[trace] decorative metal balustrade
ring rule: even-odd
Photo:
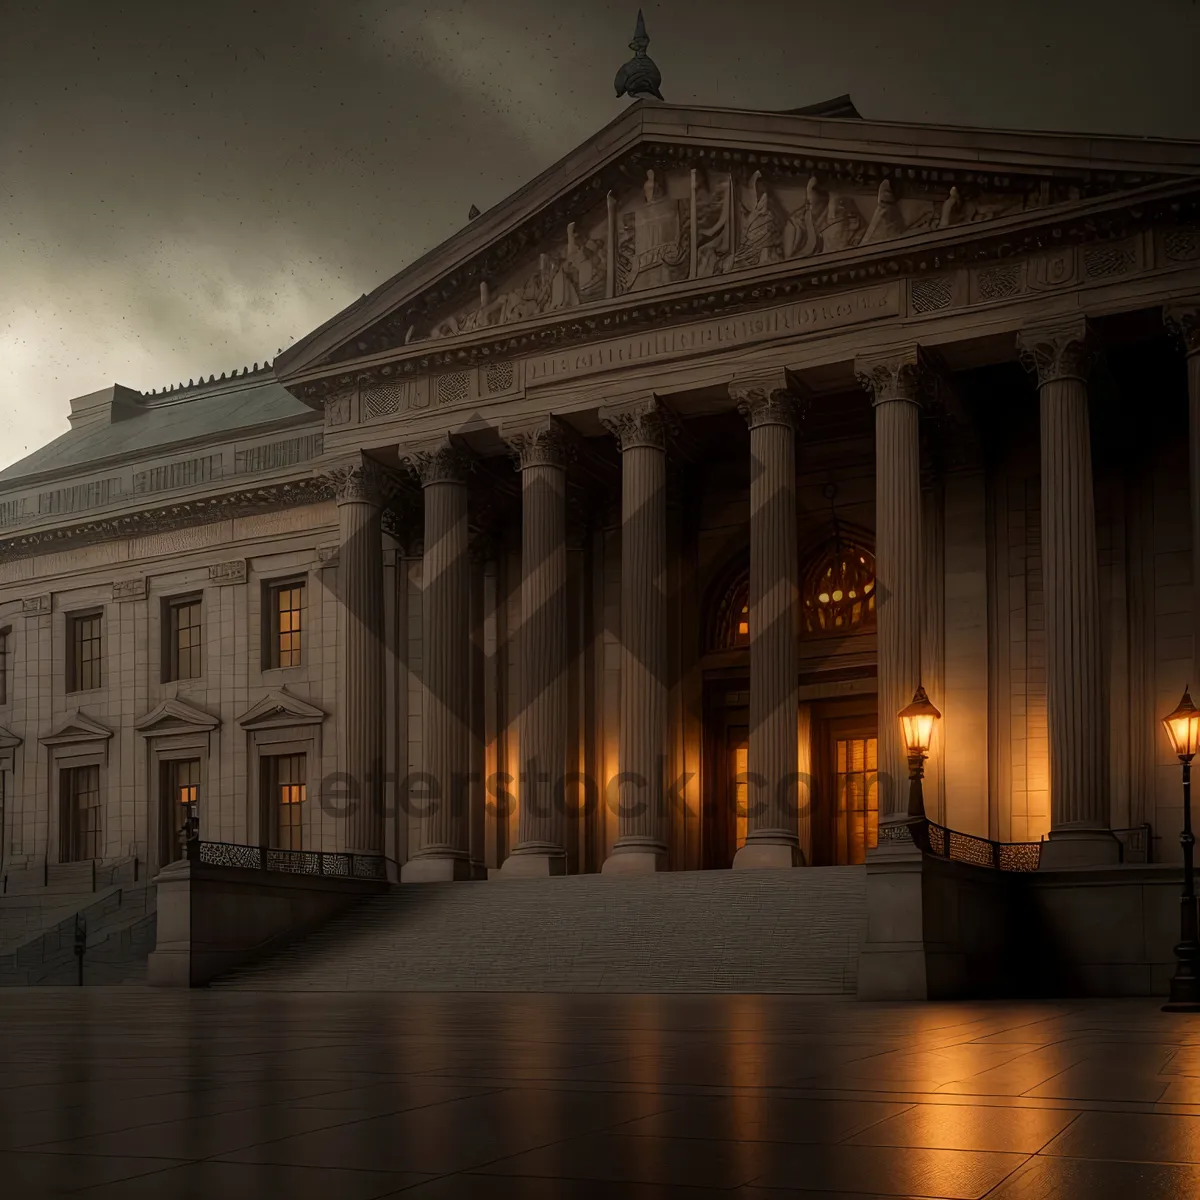
[[[891,837],[900,840],[910,836],[915,844],[926,853],[980,867],[1015,872],[1030,872],[1039,870],[1042,842],[1005,843],[949,829],[926,819],[892,826]],[[1124,864],[1151,863],[1153,838],[1150,824],[1146,823],[1136,827],[1111,831],[1119,846],[1119,861]],[[881,839],[885,836],[881,828]]]
[[[380,855],[366,855],[336,852],[293,850],[191,839],[186,844],[188,862],[241,869],[349,879],[388,880],[387,857]]]
[[[922,849],[937,856],[977,866],[1005,871],[1024,872],[1036,871],[1040,864],[1041,842],[1005,843],[959,832],[926,820],[913,827],[913,838]]]
[[[880,841],[904,841],[910,839],[925,853],[983,868],[1014,872],[1035,872],[1040,864],[1041,842],[1004,843],[955,831],[925,819],[919,819],[880,828]]]

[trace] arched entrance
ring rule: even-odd
[[[800,736],[800,834],[807,862],[817,865],[862,863],[866,850],[876,844],[878,824],[876,773],[876,703],[870,679],[874,674],[875,591],[874,560],[865,538],[847,535],[835,523],[832,534],[804,555],[800,581],[798,625],[801,642],[801,700],[797,714]],[[703,630],[704,723],[702,865],[706,868],[728,868],[747,834],[746,779],[750,726],[750,638],[749,553],[731,559],[710,587]]]

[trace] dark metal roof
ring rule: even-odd
[[[838,97],[807,106],[786,110],[782,110],[788,115],[798,115],[820,117],[862,119],[849,94],[844,94]]]

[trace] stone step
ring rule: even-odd
[[[549,991],[765,991],[821,994],[853,992],[866,920],[866,876],[862,866],[771,871],[682,872],[629,878],[593,874],[552,879],[402,885],[365,902],[268,959],[218,980],[213,986],[247,989]]]

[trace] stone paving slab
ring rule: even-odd
[[[1162,1014],[1152,1001],[871,1005],[836,998],[765,995],[607,995],[159,991],[135,988],[37,988],[0,993],[0,1193],[6,1200],[71,1195],[88,1198],[345,1197],[349,1200],[559,1197],[821,1200],[1175,1200],[1200,1195],[1200,1019]],[[1192,1101],[1162,1099],[1169,1088],[1190,1086]]]

